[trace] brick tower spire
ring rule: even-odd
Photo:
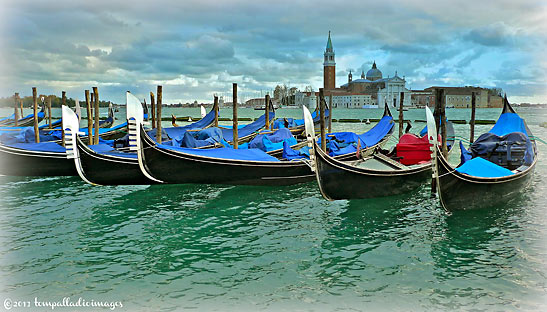
[[[335,55],[332,44],[330,33],[329,31],[328,39],[325,52],[324,53],[324,90],[335,89]]]

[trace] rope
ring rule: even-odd
[[[547,142],[546,142],[538,137],[534,136],[530,136],[530,139],[540,141],[542,143],[547,145]]]

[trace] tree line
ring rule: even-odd
[[[0,107],[4,108],[9,107],[14,107],[15,103],[14,96],[4,97],[0,98]],[[62,107],[62,98],[58,97],[54,95],[50,95],[52,107]],[[28,108],[33,106],[33,96],[20,97],[23,103],[23,107]],[[41,98],[44,97],[44,104],[47,104],[47,95],[39,95],[37,98],[38,105],[40,106],[42,105]],[[75,107],[75,99],[71,98],[66,98],[66,104],[70,107]],[[110,102],[100,100],[98,105],[101,107],[108,107]],[[86,105],[85,101],[79,100],[80,105],[83,109]]]

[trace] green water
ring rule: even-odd
[[[190,310],[205,311],[462,311],[539,311],[547,308],[547,168],[547,146],[539,142],[540,159],[531,186],[519,196],[501,206],[478,211],[460,212],[447,216],[435,201],[430,199],[428,185],[402,196],[369,200],[328,202],[322,199],[315,182],[289,187],[255,187],[196,185],[92,187],[75,177],[35,178],[0,177],[0,299],[31,301],[59,301],[63,298],[123,302],[122,311]],[[547,119],[547,112],[536,109],[518,109],[535,135],[547,140],[547,129],[537,126]],[[334,118],[378,118],[382,110],[346,110],[335,112]],[[333,123],[335,130],[364,131],[373,125]],[[478,119],[496,119],[500,109],[478,110]],[[447,110],[448,119],[468,119],[469,110]],[[423,119],[423,110],[408,110],[404,118]],[[280,116],[298,117],[301,111],[288,109],[277,112]],[[454,125],[458,135],[468,137],[468,125]],[[258,116],[259,112],[241,109],[240,116]],[[188,109],[177,115],[199,115],[199,109]],[[487,130],[492,126],[477,126],[477,134]],[[32,308],[11,308],[15,311],[36,311]],[[416,124],[414,130],[421,129],[424,124]],[[54,311],[72,311],[66,307]]]

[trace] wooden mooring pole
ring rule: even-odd
[[[471,111],[470,130],[470,143],[473,143],[474,141],[475,119],[476,107],[476,103],[475,92],[472,92],[471,101]]]
[[[332,124],[333,104],[333,96],[331,93],[329,96],[329,108],[328,125],[328,132],[331,133],[332,131]]]
[[[15,127],[18,127],[19,113],[18,103],[19,101],[19,93],[15,93],[14,98],[14,113],[15,123]]]
[[[93,145],[92,126],[92,121],[93,119],[92,114],[92,110],[90,98],[90,92],[89,90],[85,90],[85,97],[86,105],[87,119],[88,139],[88,145]]]
[[[157,114],[156,118],[157,122],[156,130],[156,140],[160,145],[162,142],[162,128],[161,124],[162,120],[162,86],[158,84],[157,89]]]
[[[35,143],[39,143],[40,142],[39,137],[38,118],[38,111],[37,96],[37,92],[36,87],[33,87],[32,89],[33,95],[33,99],[34,125]]]
[[[399,139],[404,133],[403,127],[404,115],[403,110],[404,96],[404,92],[400,92],[400,96],[399,113]]]
[[[93,133],[94,141],[93,139],[94,144],[99,144],[99,95],[97,86],[92,88],[93,92],[94,96],[93,95],[94,101],[94,135]]]
[[[48,121],[49,127],[51,130],[52,126],[52,121],[51,104],[51,98],[53,98],[49,95],[50,96],[47,96],[48,115]]]
[[[156,119],[155,117],[156,113],[155,109],[156,110],[154,94],[153,92],[150,92],[151,106],[151,115],[152,129],[156,128]]]
[[[445,109],[446,103],[444,95],[444,89],[443,92],[443,96],[441,99],[440,114],[441,126],[440,124],[441,132],[441,141],[442,145],[441,146],[443,155],[446,159],[448,157],[447,144],[447,135],[446,126],[447,120],[446,115],[446,111]]]
[[[238,149],[238,120],[237,93],[237,83],[233,83],[233,134],[233,145],[234,149]]]
[[[320,119],[320,123],[321,143],[321,147],[324,152],[326,152],[326,143],[325,122],[325,103],[326,105],[324,98],[324,89],[320,87],[319,92],[319,101]]]
[[[214,105],[213,107],[215,115],[214,118],[214,126],[217,127],[218,127],[219,109],[218,104],[219,106],[219,101],[218,96],[215,95],[214,98]]]
[[[270,98],[269,94],[266,94],[265,97],[265,129],[268,130],[269,128],[269,119],[270,121],[269,114],[269,102]]]
[[[20,117],[22,118],[24,117],[23,106],[23,101],[19,96],[20,112]]]

